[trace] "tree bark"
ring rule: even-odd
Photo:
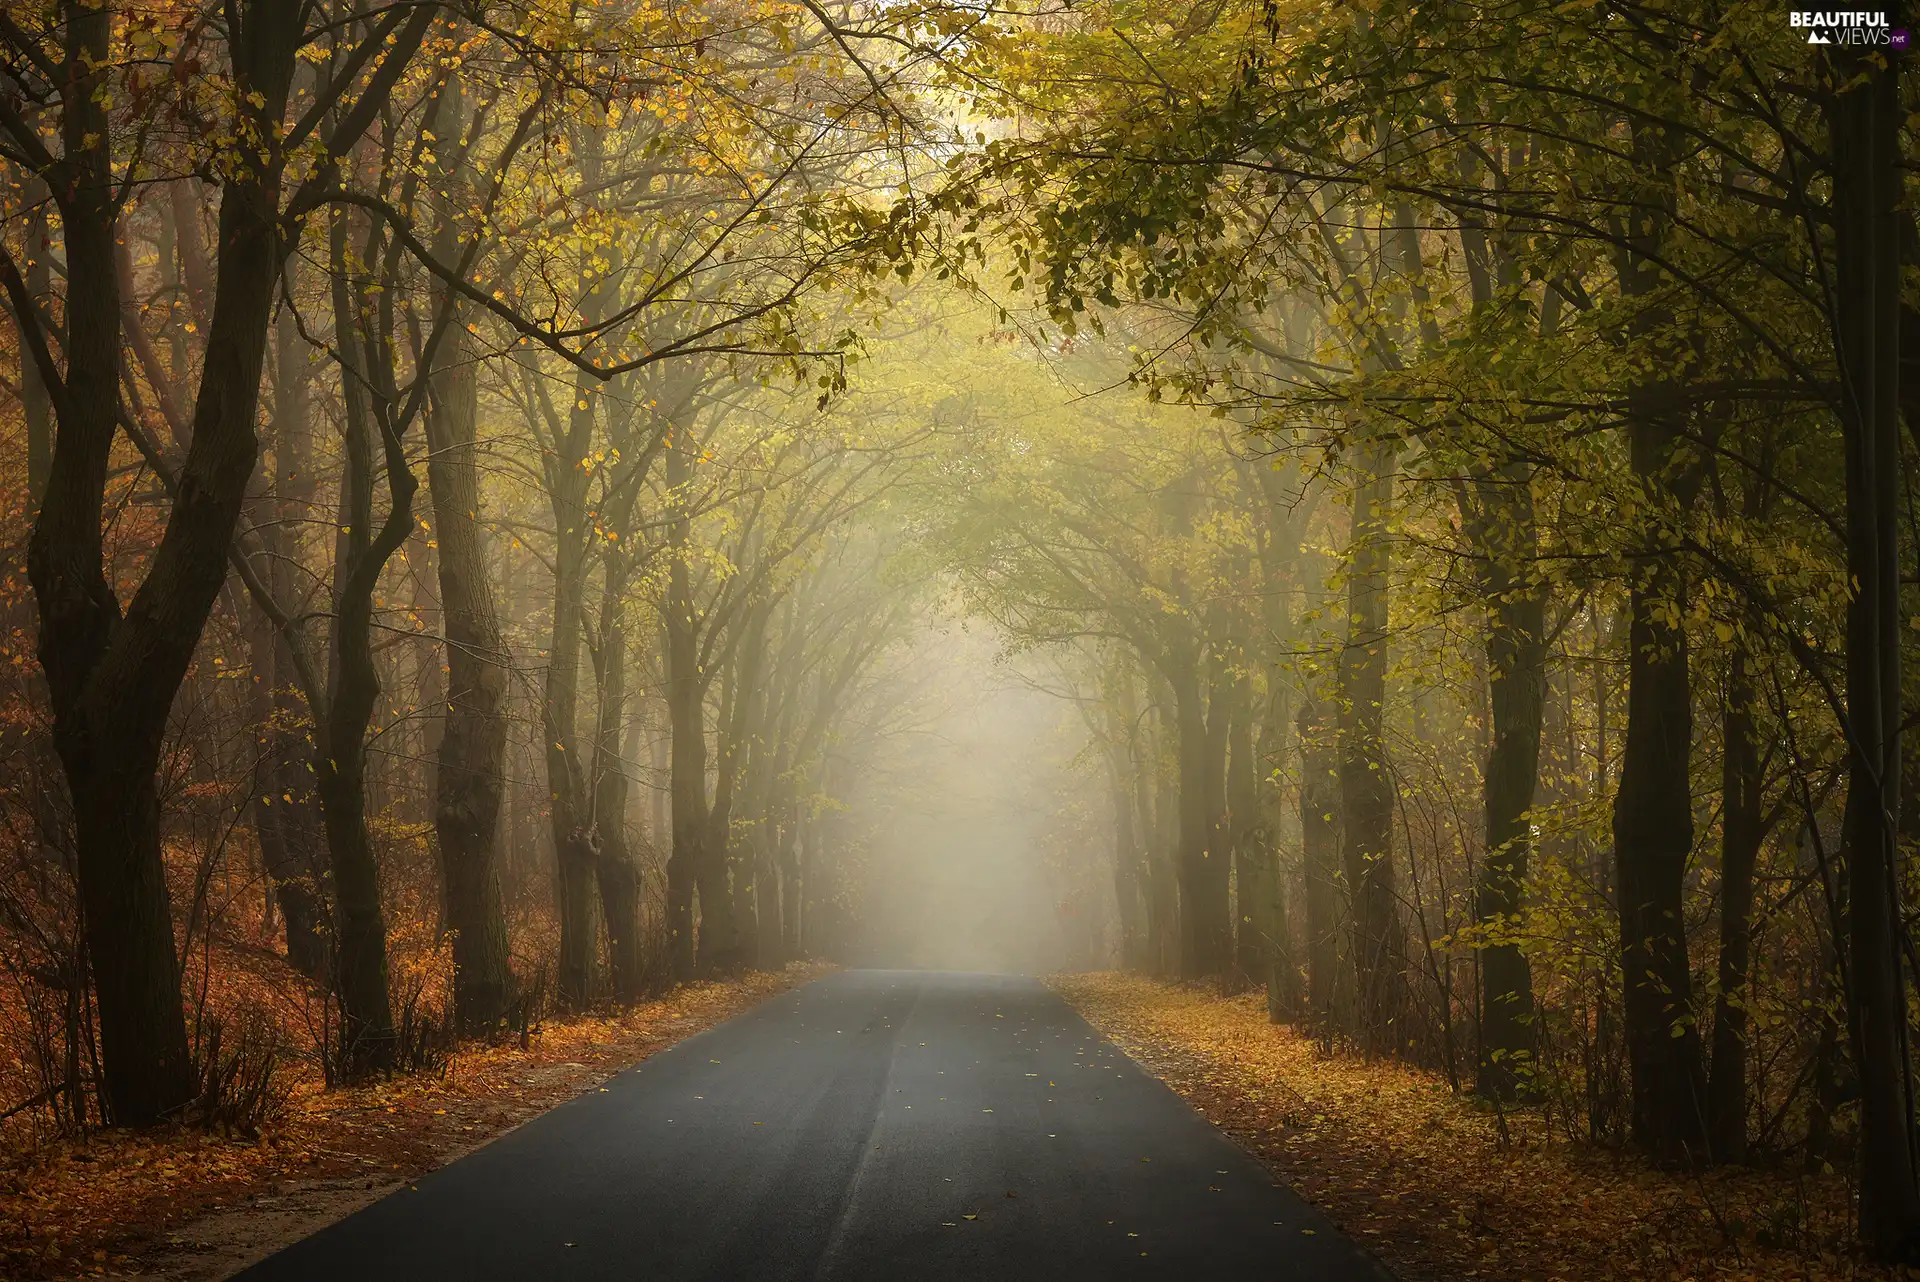
[[[1338,758],[1335,749],[1334,708],[1309,697],[1297,717],[1302,759],[1299,795],[1308,969],[1308,1004],[1314,1017],[1336,1027],[1344,1020],[1344,1002],[1340,1000],[1344,970],[1340,956],[1339,907],[1340,851],[1338,818],[1339,796]]]
[[[1685,615],[1687,592],[1685,573],[1673,552],[1657,551],[1647,560],[1630,593],[1628,723],[1613,817],[1625,996],[1623,1011],[1632,1082],[1634,1135],[1639,1143],[1661,1160],[1678,1161],[1704,1155],[1704,1079],[1684,925],[1684,879],[1694,837],[1689,770],[1692,723],[1688,641],[1678,621]],[[1636,470],[1644,477],[1660,477],[1671,464],[1674,436],[1656,422],[1643,421],[1634,427]]]
[[[263,867],[282,921],[288,961],[296,970],[316,981],[326,979],[330,964],[321,883],[314,866],[307,798],[293,794],[288,765],[298,765],[277,704],[285,682],[277,652],[280,644],[277,628],[256,610],[249,622],[248,636],[253,685],[250,713],[257,725],[261,752],[260,787],[251,809]]]
[[[1165,694],[1154,712],[1152,733],[1144,738],[1138,776],[1139,785],[1152,804],[1146,809],[1153,816],[1149,870],[1149,917],[1153,939],[1154,974],[1172,979],[1181,976],[1183,931],[1178,870],[1182,837],[1177,727],[1170,735]],[[1175,756],[1174,769],[1168,771],[1165,757],[1170,745]]]
[[[731,956],[714,958],[715,967],[723,970],[752,965],[758,950],[751,843],[743,849],[734,834],[734,819],[739,806],[745,772],[761,729],[762,693],[766,635],[775,602],[766,599],[749,606],[730,675],[730,718],[723,722],[725,730],[710,821],[708,856],[718,860],[732,898],[731,915],[735,931]]]
[[[284,928],[288,961],[311,980],[324,981],[331,973],[330,927],[326,903],[326,857],[307,762],[311,757],[309,712],[297,688],[298,677],[287,642],[263,611],[254,610],[250,642],[256,681],[255,708],[262,741],[261,794],[254,806],[256,835]],[[300,561],[299,526],[311,517],[314,494],[311,432],[305,347],[290,313],[283,310],[275,329],[274,405],[271,423],[274,475],[268,492],[258,503],[263,518],[255,526],[269,554],[263,574],[276,601],[294,601],[296,568]]]
[[[640,931],[640,878],[627,839],[627,812],[631,781],[621,752],[627,702],[627,638],[621,618],[627,581],[625,558],[610,552],[606,565],[599,635],[601,666],[593,771],[594,828],[598,839],[595,875],[607,935],[608,979],[612,996],[623,1003],[639,998],[643,982]]]
[[[1254,754],[1253,715],[1248,681],[1241,675],[1230,684],[1226,752],[1225,808],[1228,824],[1235,882],[1235,961],[1238,972],[1250,982],[1265,985],[1272,951],[1271,878],[1269,851],[1259,803],[1259,765]]]
[[[699,858],[695,873],[699,905],[696,968],[701,975],[725,974],[737,969],[741,963],[743,943],[742,924],[737,915],[739,906],[733,883],[732,815],[738,766],[738,750],[735,702],[744,694],[736,681],[730,681],[720,708],[715,783],[711,801],[706,804],[706,831],[700,839]]]
[[[1270,671],[1254,750],[1257,762],[1255,799],[1267,873],[1266,915],[1268,944],[1264,979],[1270,1021],[1278,1023],[1296,1018],[1301,1012],[1300,964],[1282,855],[1284,824],[1283,796],[1278,783],[1286,761],[1290,702],[1287,688]]]
[[[1661,1162],[1686,1162],[1705,1158],[1705,1077],[1683,917],[1684,878],[1694,838],[1689,768],[1692,728],[1690,661],[1685,628],[1689,586],[1674,527],[1691,507],[1700,485],[1700,466],[1680,454],[1684,412],[1664,371],[1681,363],[1684,342],[1659,294],[1664,277],[1659,263],[1672,220],[1674,140],[1656,125],[1638,125],[1633,132],[1633,149],[1650,181],[1635,194],[1630,228],[1616,254],[1621,294],[1634,308],[1627,329],[1649,371],[1627,398],[1629,461],[1645,505],[1639,523],[1645,531],[1629,596],[1628,722],[1613,816],[1624,991],[1622,1008],[1633,1100],[1632,1131],[1637,1143]]]
[[[1736,645],[1729,664],[1723,707],[1721,920],[1718,979],[1708,1096],[1709,1144],[1716,1161],[1736,1163],[1746,1160],[1747,1078],[1747,988],[1750,967],[1755,867],[1764,832],[1761,767],[1754,726],[1754,692],[1746,668],[1746,654]]]
[[[691,525],[684,511],[684,488],[691,480],[692,468],[686,445],[677,441],[667,457],[665,478],[679,511],[669,525],[670,562],[665,631],[671,749],[670,780],[672,821],[672,845],[667,864],[667,923],[673,975],[682,982],[693,979],[696,962],[694,906],[697,882],[705,862],[702,849],[709,829],[706,788],[707,748],[704,719],[705,680],[700,668],[697,636],[686,555]],[[702,913],[709,909],[702,887]]]
[[[1230,857],[1226,848],[1215,850],[1221,806],[1214,807],[1215,796],[1225,790],[1215,782],[1222,771],[1212,769],[1212,748],[1195,645],[1189,644],[1173,661],[1168,677],[1173,690],[1179,772],[1178,785],[1179,843],[1175,869],[1179,888],[1179,975],[1187,981],[1223,974],[1232,962],[1231,914],[1228,899]]]
[[[1363,1043],[1371,1050],[1404,1050],[1406,1005],[1405,946],[1399,914],[1391,840],[1395,797],[1384,742],[1385,683],[1387,666],[1388,578],[1387,518],[1392,499],[1393,460],[1390,448],[1369,447],[1354,497],[1350,541],[1348,633],[1340,661],[1340,719],[1339,782],[1343,823],[1343,864],[1352,905],[1355,974]]]
[[[584,464],[593,426],[592,396],[577,395],[548,477],[556,540],[547,669],[543,695],[543,721],[552,843],[555,851],[560,934],[558,997],[564,1007],[578,1010],[592,1001],[596,990],[595,864],[598,858],[586,756],[578,734],[578,726],[589,520],[585,504],[591,472]]]
[[[28,572],[40,609],[39,655],[51,696],[55,738],[75,810],[77,865],[88,950],[96,985],[106,1105],[115,1122],[153,1123],[184,1104],[194,1093],[159,830],[155,775],[169,711],[226,572],[226,555],[257,459],[254,424],[265,336],[282,251],[277,201],[281,164],[278,154],[243,154],[221,196],[220,291],[211,316],[194,428],[165,532],[124,615],[104,570],[101,509],[118,411],[122,308],[114,265],[117,206],[105,83],[111,65],[113,10],[70,2],[61,7],[70,75],[61,88],[64,155],[47,183],[61,207],[67,254],[66,375],[52,366],[23,281],[8,262],[6,287],[54,405],[57,429],[41,507],[28,547]],[[235,76],[252,138],[271,139],[286,102],[301,25],[292,10],[257,3],[246,5],[247,41],[234,50]]]
[[[1538,781],[1544,707],[1546,590],[1533,578],[1536,538],[1530,468],[1518,463],[1475,483],[1479,501],[1469,521],[1483,559],[1482,580],[1488,615],[1486,650],[1492,739],[1483,773],[1484,852],[1476,888],[1475,918],[1481,934],[1478,1088],[1482,1095],[1510,1102],[1531,1079],[1535,1043],[1530,969],[1517,937],[1532,844],[1529,815]]]
[[[451,325],[435,371],[425,426],[429,451],[427,469],[446,650],[444,717],[435,759],[433,814],[443,884],[446,925],[452,934],[457,1028],[467,1036],[496,1028],[506,1013],[511,989],[507,927],[498,866],[498,839],[503,791],[510,656],[498,621],[479,512],[479,478],[476,456],[477,378],[463,324]]]
[[[46,487],[53,446],[53,409],[46,380],[30,352],[24,337],[19,346],[21,373],[21,396],[27,439],[27,489],[30,512],[37,513]],[[28,261],[24,275],[28,297],[38,300],[50,298],[52,286],[51,258],[52,252],[47,205],[48,197],[44,184],[37,181],[29,184],[26,195],[33,203],[27,226]]]
[[[336,542],[335,599],[325,733],[318,741],[314,767],[330,859],[335,907],[335,987],[341,1015],[340,1068],[348,1081],[363,1080],[393,1068],[396,1050],[378,860],[368,823],[366,740],[382,685],[372,649],[373,596],[386,561],[412,526],[410,502],[415,483],[410,473],[389,471],[390,509],[376,534],[372,495],[375,473],[373,408],[368,404],[376,343],[367,340],[369,318],[360,315],[361,294],[348,269],[348,212],[336,209],[330,237],[336,348],[353,367],[342,376],[344,469],[341,502],[342,528]],[[359,260],[375,262],[374,233]]]
[[[1829,304],[1839,366],[1845,461],[1848,572],[1854,589],[1847,612],[1846,718],[1849,753],[1844,842],[1851,894],[1849,919],[1850,1028],[1860,1093],[1860,1232],[1871,1253],[1884,1260],[1920,1259],[1920,1161],[1916,1161],[1906,986],[1901,950],[1906,905],[1900,889],[1898,853],[1902,634],[1898,555],[1902,467],[1898,435],[1901,264],[1899,220],[1904,201],[1900,132],[1903,118],[1896,64],[1880,53],[1864,56],[1835,47],[1833,71],[1840,84],[1827,103],[1833,169],[1834,292]]]

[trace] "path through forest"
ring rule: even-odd
[[[245,1272],[245,1282],[416,1278],[915,1279],[1242,1278],[1285,1276],[1316,1282],[1385,1278],[1383,1270],[1037,982],[1013,977],[912,971],[850,971],[817,981],[693,1039]]]

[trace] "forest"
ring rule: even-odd
[[[1846,1231],[1765,1230],[1828,1268],[1920,1264],[1920,998],[1919,676],[1920,229],[1911,195],[1920,113],[1899,13],[1799,15],[1757,0],[1174,0],[2,0],[0,50],[0,1189],[22,1195],[88,1137],[193,1131],[265,1141],[294,1102],[446,1075],[461,1055],[802,964],[1128,973],[1242,1001],[1321,1058],[1413,1073],[1510,1137],[1696,1180],[1730,1168],[1845,1205]],[[0,1273],[59,1259],[0,1223]],[[983,687],[1000,723],[983,730],[955,710]]]

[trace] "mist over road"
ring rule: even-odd
[[[249,1282],[594,1279],[1046,1279],[1290,1279],[1337,1282],[1386,1277],[1381,1269],[1035,980],[1002,976],[912,971],[851,971],[812,983],[668,1051],[240,1275]]]

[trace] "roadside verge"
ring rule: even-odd
[[[298,1083],[284,1113],[255,1140],[229,1139],[183,1128],[141,1133],[106,1132],[12,1156],[0,1170],[0,1276],[19,1279],[99,1276],[210,1282],[325,1226],[664,1049],[833,969],[822,965],[792,965],[783,971],[679,987],[659,999],[606,1015],[550,1020],[524,1044],[464,1045],[442,1075],[406,1077],[368,1087],[326,1092],[310,1081]]]
[[[1398,1064],[1327,1053],[1316,1040],[1268,1022],[1261,993],[1222,997],[1201,989],[1117,973],[1054,975],[1049,982],[1080,1014],[1407,1281],[1469,1278],[1583,1282],[1599,1279],[1887,1279],[1920,1275],[1865,1266],[1852,1254],[1848,1190],[1842,1177],[1783,1170],[1716,1170],[1697,1176],[1653,1170],[1632,1156],[1566,1141],[1562,1121],[1535,1110],[1508,1111],[1504,1143],[1499,1118],[1452,1091],[1445,1079]]]

